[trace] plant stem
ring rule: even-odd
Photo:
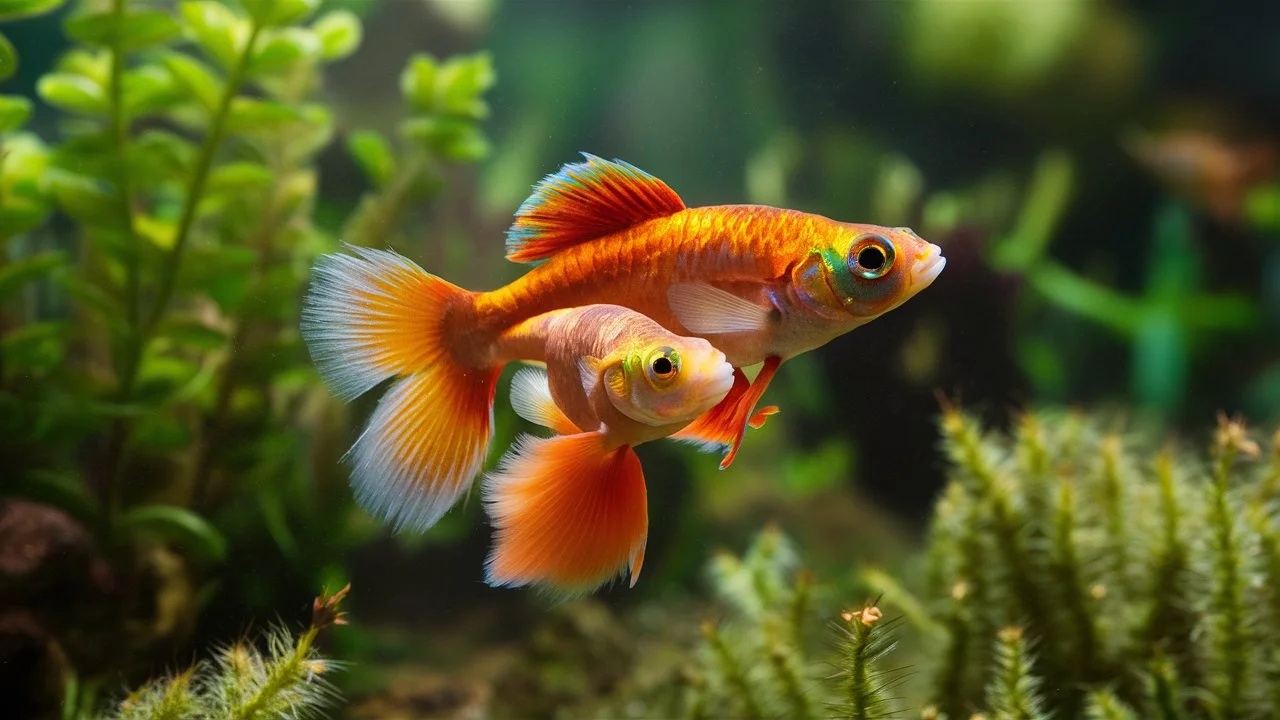
[[[171,298],[182,254],[193,226],[201,198],[226,126],[232,104],[244,79],[249,61],[262,29],[258,22],[253,22],[245,45],[230,74],[217,108],[206,133],[182,210],[172,250],[166,257],[160,277],[160,286],[155,303],[146,321],[136,326],[127,350],[119,387],[119,401],[126,404],[131,398],[143,354],[155,327],[163,317]],[[119,510],[129,428],[123,419],[118,418],[113,425],[108,447],[109,469],[105,520],[108,528]]]
[[[117,31],[111,51],[110,86],[109,90],[110,130],[117,156],[117,183],[120,196],[120,220],[125,231],[127,244],[129,248],[126,260],[126,314],[131,333],[138,333],[140,290],[139,249],[135,229],[132,202],[132,190],[128,164],[129,121],[123,104],[124,53],[118,33],[123,24],[127,0],[113,0],[112,12]]]
[[[213,163],[214,157],[220,145],[233,102],[243,81],[255,46],[262,30],[261,25],[253,21],[246,44],[230,73],[224,91],[204,139],[196,164],[191,186],[183,204],[172,250],[166,257],[160,276],[161,285],[155,302],[145,327],[149,333],[163,317],[171,298],[182,256],[190,235]]]

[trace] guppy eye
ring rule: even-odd
[[[676,376],[679,371],[679,355],[672,347],[662,347],[657,352],[649,362],[650,373],[654,380],[661,382],[669,381]]]
[[[865,279],[873,280],[883,276],[893,267],[895,254],[893,245],[885,238],[879,235],[868,235],[859,239],[854,245],[850,253],[850,269],[857,275]]]

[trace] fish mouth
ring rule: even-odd
[[[713,407],[721,401],[732,388],[734,380],[734,371],[732,366],[726,362],[721,365],[720,370],[706,385],[697,402],[699,406]]]
[[[941,248],[931,243],[925,256],[916,260],[912,267],[911,275],[913,291],[918,292],[929,286],[939,275],[946,266],[946,258],[942,256]]]

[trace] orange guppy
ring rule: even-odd
[[[706,339],[679,337],[633,310],[614,305],[591,305],[541,314],[504,334],[501,343],[513,352],[543,358],[547,369],[521,368],[511,380],[511,404],[522,418],[557,431],[557,438],[522,436],[483,483],[482,496],[496,538],[486,565],[486,579],[491,585],[510,586],[533,584],[562,593],[587,592],[628,569],[631,586],[639,577],[648,532],[647,491],[635,445],[669,436],[721,402],[733,385],[734,369]]]
[[[400,527],[429,528],[466,492],[483,465],[492,434],[492,408],[499,374],[507,362],[538,359],[509,341],[512,328],[549,311],[598,304],[615,304],[641,313],[676,335],[707,339],[735,368],[733,385],[722,401],[672,438],[726,451],[720,467],[731,464],[748,426],[759,427],[776,408],[755,408],[780,364],[895,309],[933,282],[946,265],[939,248],[906,229],[840,222],[813,214],[758,205],[689,207],[662,181],[629,164],[584,154],[585,162],[569,164],[542,180],[518,211],[507,236],[507,259],[537,264],[511,284],[488,292],[472,292],[429,274],[401,257],[390,263],[338,253],[321,258],[303,310],[303,334],[319,370],[335,394],[348,401],[390,378],[395,378],[351,452],[356,496],[381,500],[365,507]],[[740,368],[764,362],[750,383]]]

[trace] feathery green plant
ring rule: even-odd
[[[321,631],[330,626],[347,622],[337,607],[350,589],[348,585],[331,596],[322,596],[314,601],[311,625],[296,639],[287,627],[277,626],[266,634],[266,654],[249,642],[237,642],[218,651],[213,662],[199,663],[173,676],[149,682],[125,698],[110,717],[119,720],[164,720],[199,717],[235,720],[262,720],[285,717],[302,718],[319,717],[340,699],[336,690],[326,678],[341,665],[321,656],[315,647],[315,641]]]
[[[1280,433],[1266,461],[1246,464],[1263,454],[1241,422],[1221,418],[1207,466],[1170,445],[1158,449],[1148,438],[1126,437],[1081,414],[1040,412],[1022,416],[1012,438],[984,431],[974,418],[948,405],[941,419],[945,451],[951,461],[950,482],[937,507],[929,543],[925,607],[946,630],[934,664],[933,702],[942,716],[963,717],[987,704],[1000,717],[1124,717],[1128,715],[1175,717],[1262,717],[1276,695],[1274,646],[1280,641],[1273,587],[1261,580],[1272,576],[1278,518],[1272,484],[1280,465]],[[973,587],[985,592],[980,604],[970,600]]]

